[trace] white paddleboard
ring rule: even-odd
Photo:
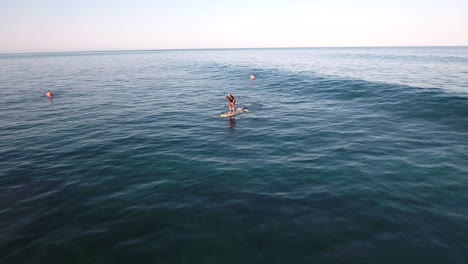
[[[228,112],[224,114],[221,114],[220,117],[227,117],[234,116],[234,115],[242,113],[244,111],[241,109],[239,109],[234,112]]]

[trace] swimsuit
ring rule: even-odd
[[[234,107],[235,102],[235,98],[233,96],[229,97],[230,96],[227,97],[229,101],[229,107]]]

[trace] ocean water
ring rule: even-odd
[[[335,48],[192,50],[0,54],[0,255],[1,263],[468,263],[468,47]],[[226,93],[233,93],[238,106],[250,110],[232,118],[219,118],[227,109]],[[48,89],[56,95],[51,100],[43,96]],[[249,74],[256,74],[257,80],[249,80]]]

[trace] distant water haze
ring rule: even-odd
[[[409,0],[352,1],[334,0],[329,1],[281,0],[268,1],[264,0],[218,1],[211,0],[191,1],[186,0],[174,1],[152,1],[148,0],[126,1],[71,1],[41,0],[0,1],[0,53],[56,51],[136,50],[171,49],[227,48],[298,47],[401,46],[468,46],[468,9],[466,0]]]

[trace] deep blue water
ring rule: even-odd
[[[468,263],[468,47],[346,48],[199,50],[6,54],[0,55],[0,253],[0,263]],[[236,97],[238,106],[251,110],[230,119],[218,116],[229,109],[224,98],[229,91]],[[48,89],[55,94],[52,100],[43,96]],[[257,76],[255,81],[248,80],[251,73]]]

